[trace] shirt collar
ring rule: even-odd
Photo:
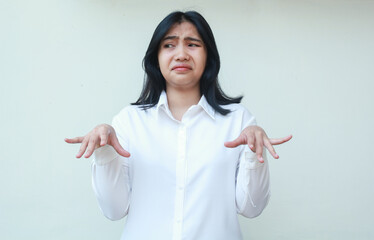
[[[199,105],[203,108],[208,115],[214,120],[215,118],[215,111],[212,107],[207,101],[204,95],[203,95],[200,100],[198,104]]]
[[[166,109],[169,109],[167,100],[167,96],[165,91],[162,91],[161,96],[160,94],[159,100],[157,106],[157,112],[161,106],[162,107]]]
[[[197,106],[200,106],[214,121],[215,117],[215,111],[207,101],[204,95],[203,95],[200,100]],[[157,113],[159,110],[159,108],[163,108],[168,111],[170,111],[169,109],[166,92],[164,91],[162,91],[157,106]]]

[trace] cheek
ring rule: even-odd
[[[200,61],[200,66],[202,73],[205,69],[206,65],[206,60],[207,62],[206,56],[205,56],[201,58]]]
[[[168,68],[168,65],[162,57],[159,57],[158,60],[160,70],[163,75]]]
[[[199,58],[199,60],[202,67],[203,65],[204,70],[205,68],[207,59],[207,55],[206,50],[204,50],[200,53]]]
[[[161,65],[164,66],[168,66],[170,62],[170,58],[169,54],[163,53],[162,53],[158,55],[158,60],[160,67]]]

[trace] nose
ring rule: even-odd
[[[184,46],[182,45],[181,45],[176,48],[175,60],[178,61],[188,61],[189,59],[189,55],[186,50]]]

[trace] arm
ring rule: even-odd
[[[244,119],[250,119],[245,122],[247,127],[243,129],[239,137],[232,141],[225,143],[225,146],[231,148],[237,147],[241,145],[245,145],[241,151],[240,158],[237,170],[236,183],[236,201],[238,213],[246,217],[252,218],[260,215],[268,203],[270,196],[270,189],[269,170],[266,152],[262,149],[266,147],[275,159],[279,158],[272,145],[277,145],[289,141],[292,137],[292,135],[282,138],[276,139],[269,139],[264,131],[261,127],[256,126],[256,120],[248,114]]]
[[[269,200],[270,196],[270,184],[268,162],[265,153],[262,157],[264,162],[257,161],[256,156],[248,147],[246,147],[241,154],[240,161],[238,165],[236,183],[236,196],[237,212],[242,215],[246,217],[252,218],[257,216],[261,214],[263,210],[266,206]]]
[[[121,144],[125,144],[123,130],[115,119],[113,122],[113,127],[106,124],[101,124],[96,127],[85,136],[64,140],[68,143],[81,143],[80,149],[76,156],[78,159],[84,155],[87,158],[91,156],[94,152],[94,161],[92,164],[92,182],[94,191],[103,214],[108,218],[112,220],[117,220],[125,216],[127,213],[129,205],[129,199],[131,190],[129,178],[129,168],[127,158],[131,156],[127,151],[122,148]],[[114,126],[119,131],[116,133]],[[119,140],[117,137],[118,133]]]
[[[94,160],[92,164],[92,184],[100,209],[107,218],[111,220],[118,220],[126,216],[128,211],[131,192],[131,187],[130,183],[128,162],[124,158],[117,154],[111,146],[104,146],[94,151]]]

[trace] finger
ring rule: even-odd
[[[246,144],[247,142],[246,135],[242,134],[239,137],[232,141],[226,142],[224,143],[225,147],[232,148],[234,148],[240,145]]]
[[[124,157],[130,157],[130,153],[123,149],[123,148],[120,144],[117,137],[116,138],[115,134],[112,134],[111,138],[111,142],[113,147],[119,155],[120,155]]]
[[[103,146],[107,144],[108,137],[107,133],[103,133],[100,135],[101,141],[100,142],[100,146]]]
[[[255,139],[253,134],[250,134],[252,135],[247,136],[247,143],[250,149],[254,152],[256,152],[256,149],[254,143],[255,145]]]
[[[84,153],[86,150],[88,143],[88,141],[87,140],[83,140],[83,141],[78,152],[76,156],[76,158],[81,158]]]
[[[64,142],[71,143],[82,143],[82,142],[84,139],[84,137],[77,137],[73,138],[67,138],[63,139],[66,141]]]
[[[274,148],[271,144],[269,140],[270,139],[265,139],[264,142],[265,147],[267,148],[273,157],[273,158],[278,159],[279,157],[280,156],[276,153]]]
[[[96,147],[97,141],[97,139],[91,139],[89,142],[86,153],[84,156],[85,158],[89,158],[92,154],[94,151]]]
[[[263,142],[262,135],[258,134],[256,134],[255,147],[256,145],[256,154],[258,159],[262,164],[264,161],[262,156],[263,152],[263,144],[264,146]]]
[[[273,145],[277,145],[282,144],[288,141],[292,138],[292,135],[287,136],[282,138],[276,138],[270,139],[270,143]]]

